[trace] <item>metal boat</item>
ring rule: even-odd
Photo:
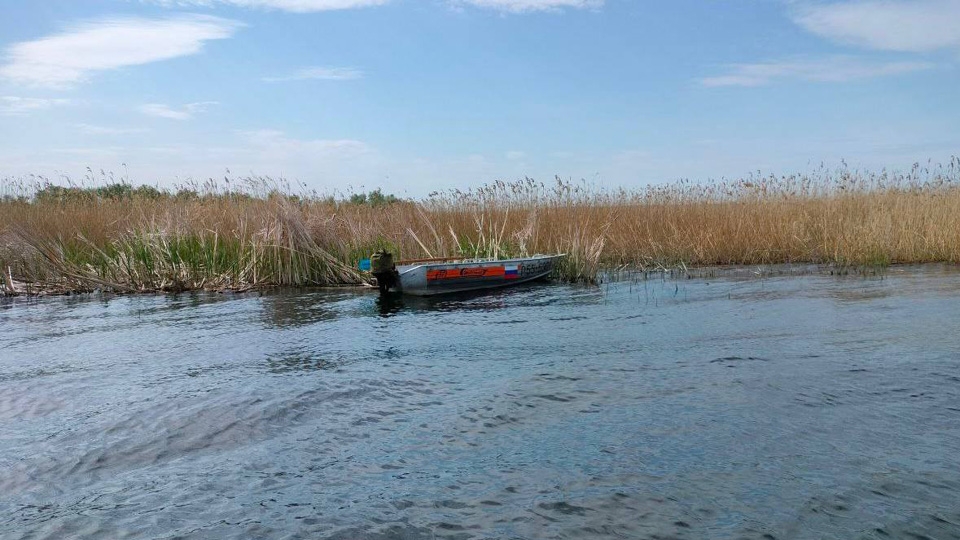
[[[371,258],[371,271],[377,279],[381,293],[392,291],[421,296],[471,291],[509,286],[531,281],[545,277],[553,271],[556,262],[565,255],[537,255],[530,257],[503,260],[481,259],[427,259],[408,261],[400,261],[394,266],[390,253],[379,252]]]

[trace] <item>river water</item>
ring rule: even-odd
[[[541,284],[477,296],[388,301],[361,291],[319,291],[234,295],[82,297],[8,301],[0,305],[0,538],[734,538],[960,538],[960,272],[945,266],[892,269],[883,278],[821,275],[759,277],[748,272],[686,280],[630,280],[593,287]]]

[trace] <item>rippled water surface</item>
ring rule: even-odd
[[[373,294],[352,291],[22,300],[0,304],[0,538],[670,538],[960,538],[960,272],[945,267],[892,270],[884,279],[817,275],[760,279],[754,276],[624,282],[591,288],[541,284],[482,296],[382,302]]]

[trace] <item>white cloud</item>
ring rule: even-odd
[[[301,69],[289,76],[271,77],[264,77],[263,80],[267,82],[278,82],[308,80],[355,80],[363,77],[363,72],[354,68],[332,67],[310,67]]]
[[[960,47],[960,1],[954,0],[864,0],[860,1],[809,5],[799,8],[794,15],[795,22],[807,30],[828,39],[865,48],[894,51],[921,52]]]
[[[63,87],[87,79],[91,73],[196,54],[201,51],[206,41],[229,38],[242,24],[235,21],[215,17],[190,15],[156,19],[134,18],[106,18],[81,23],[61,33],[36,40],[13,44],[5,50],[5,62],[0,68],[0,76],[22,84],[56,87]]]
[[[222,4],[245,8],[287,11],[297,13],[304,13],[351,9],[383,5],[391,0],[156,0],[160,5],[177,6],[201,6],[210,7],[218,4]]]
[[[152,0],[159,5],[185,7],[213,7],[217,5],[227,5],[243,8],[286,11],[296,13],[305,13],[373,7],[387,4],[393,0]],[[603,6],[605,0],[447,0],[453,5],[471,5],[475,7],[493,9],[503,12],[516,13],[543,11],[557,11],[565,8],[576,9],[595,9]]]
[[[522,151],[512,150],[505,153],[505,158],[512,161],[524,159],[526,157],[526,153]]]
[[[360,141],[349,139],[310,139],[306,140],[290,138],[280,131],[265,129],[241,132],[241,136],[249,146],[255,149],[261,157],[280,161],[301,157],[310,157],[314,159],[321,159],[337,157],[342,158],[358,157],[371,151],[367,144]]]
[[[457,0],[458,3],[467,4],[477,7],[482,8],[494,9],[499,11],[513,13],[522,13],[540,11],[556,11],[564,8],[577,9],[596,9],[603,6],[605,0]]]
[[[802,58],[771,62],[731,65],[727,74],[699,79],[700,84],[708,87],[731,86],[761,86],[784,80],[796,80],[818,82],[843,82],[885,76],[896,75],[934,68],[933,63],[916,61],[873,62],[846,56],[833,56],[819,59]]]
[[[174,108],[166,104],[154,103],[142,105],[137,109],[142,113],[151,116],[175,120],[187,120],[191,119],[198,113],[204,112],[212,106],[220,104],[215,101],[207,101],[187,104],[181,107]]]
[[[53,107],[69,104],[71,100],[65,99],[55,99],[35,98],[12,96],[0,96],[0,115],[9,116],[16,116],[25,115],[31,112],[36,111],[49,109]]]
[[[88,135],[120,135],[140,133],[144,133],[149,130],[142,128],[113,127],[87,124],[81,123],[74,126],[82,133]]]
[[[84,163],[84,167],[88,166],[92,163],[98,163],[107,160],[114,160],[121,159],[125,149],[119,146],[79,147],[69,147],[51,148],[48,152],[54,155],[58,155],[72,156]],[[60,162],[60,157],[56,159]]]

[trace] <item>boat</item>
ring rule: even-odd
[[[543,278],[552,272],[556,264],[565,255],[541,255],[503,260],[450,258],[400,261],[393,265],[391,253],[381,251],[372,255],[368,268],[376,278],[381,294],[393,291],[420,296],[473,291],[511,286]]]

